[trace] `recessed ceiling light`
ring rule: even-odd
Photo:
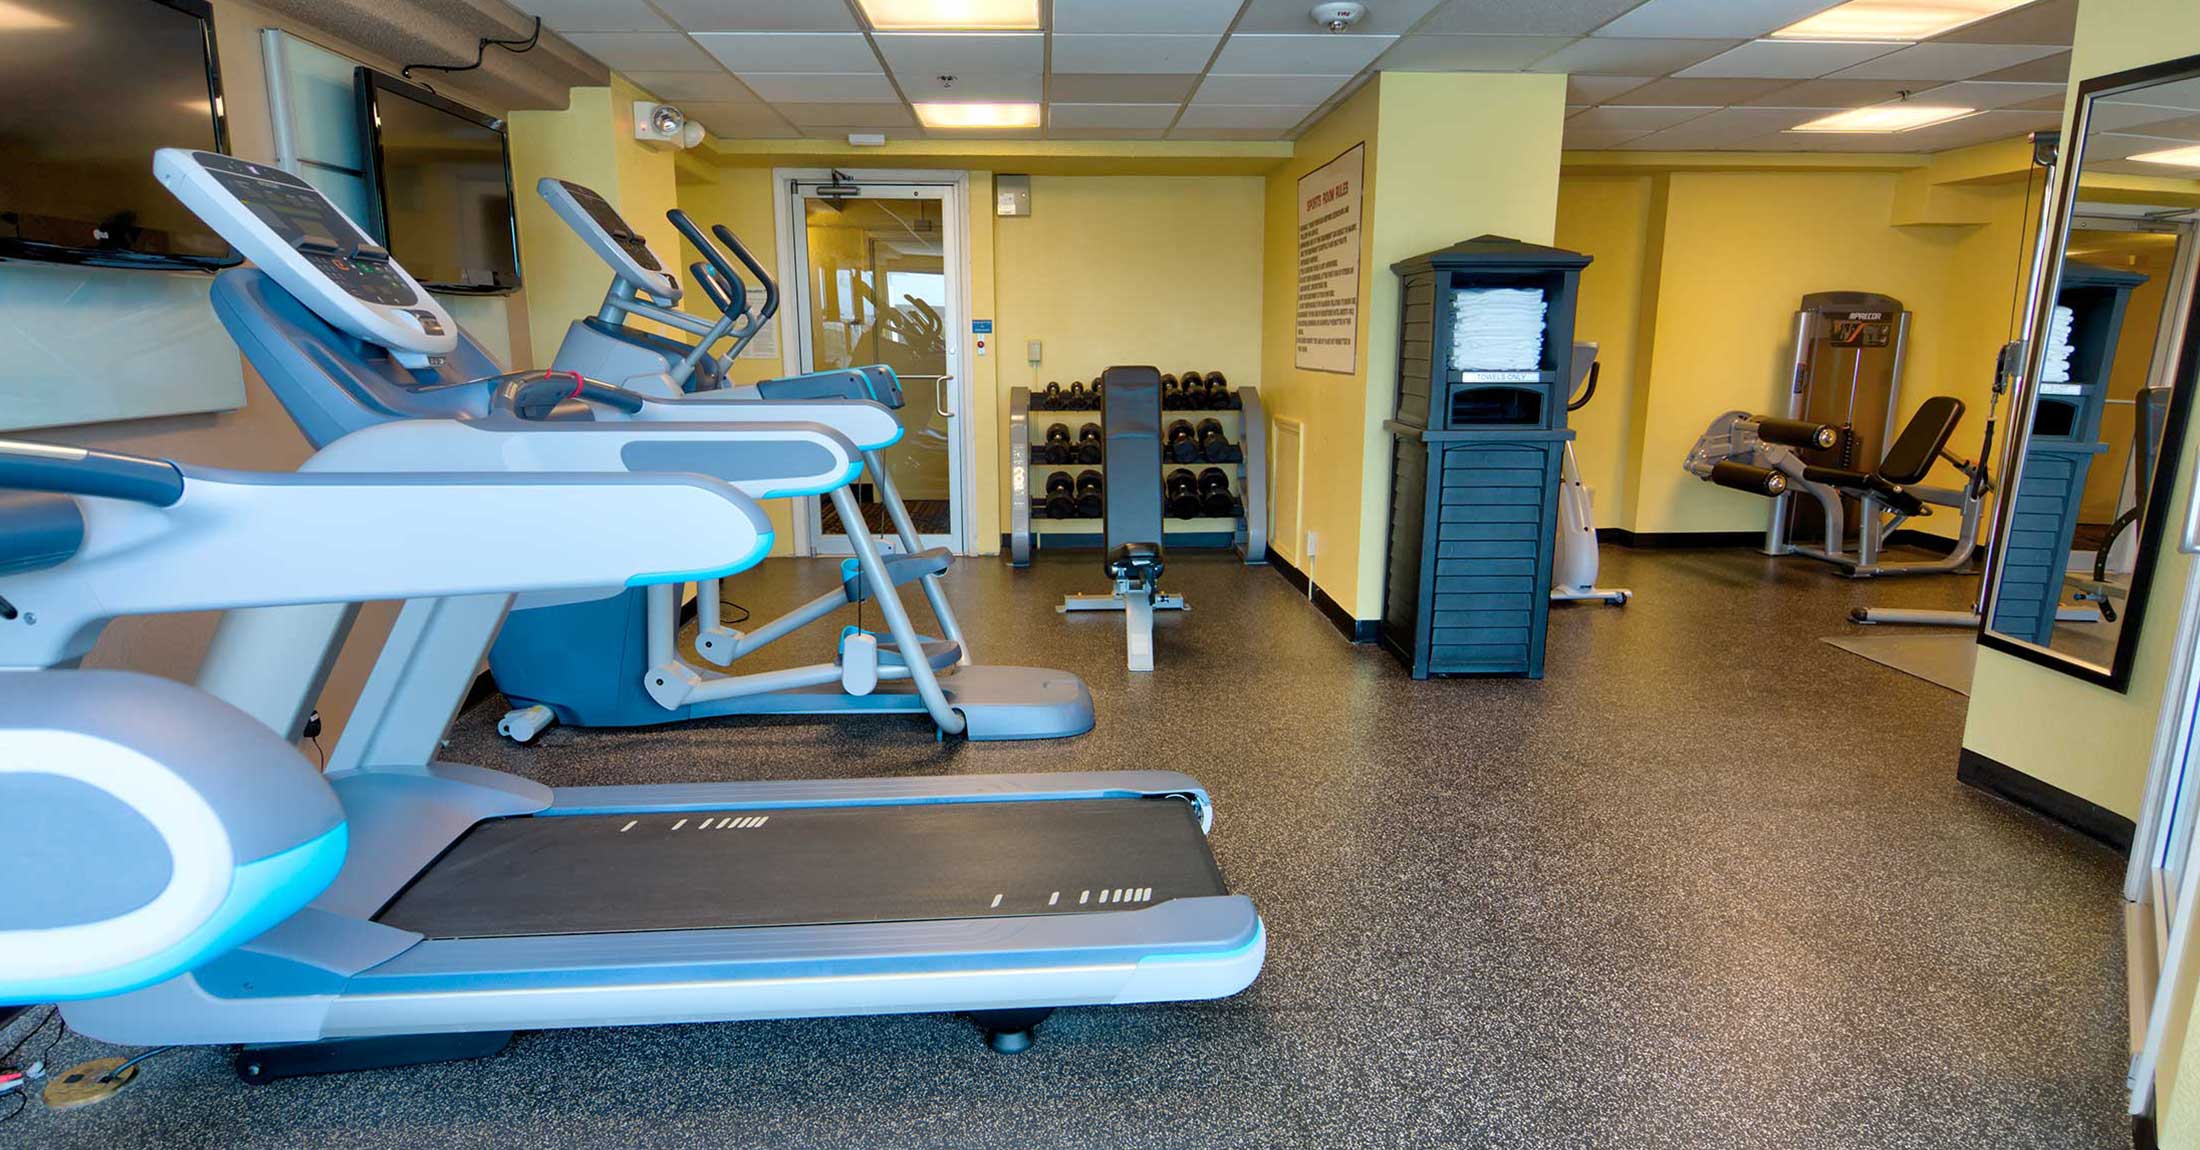
[[[2200,168],[2200,144],[2131,155],[2128,159],[2147,163],[2183,167]]]
[[[913,105],[919,119],[928,128],[1038,128],[1041,123],[1041,112],[1038,103],[919,103]]]
[[[1978,109],[1905,103],[1891,103],[1839,112],[1807,122],[1789,130],[1795,132],[1844,133],[1898,133],[1954,121],[1978,114]]]
[[[885,31],[942,31],[1035,30],[1041,27],[1037,0],[856,0],[874,29]]]
[[[1771,38],[1834,41],[1912,42],[1928,39],[2032,2],[2028,0],[1851,0],[1770,33]]]

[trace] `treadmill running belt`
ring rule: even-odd
[[[435,939],[856,923],[1137,909],[1173,898],[1227,894],[1191,804],[1175,799],[1088,799],[519,817],[482,822],[463,836],[382,911],[375,921]]]

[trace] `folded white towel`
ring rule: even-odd
[[[1547,303],[1541,289],[1466,289],[1453,294],[1453,370],[1537,370],[1541,364]]]

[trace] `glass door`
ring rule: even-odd
[[[789,291],[797,335],[794,367],[808,371],[876,364],[891,366],[903,386],[902,437],[881,460],[924,545],[966,552],[964,409],[968,387],[957,377],[962,350],[963,220],[957,183],[857,180],[833,172],[816,178],[791,177],[785,224],[800,291]],[[850,550],[838,513],[828,500],[806,500],[809,552],[846,555]],[[867,472],[857,491],[869,531],[884,545],[899,549],[877,478]]]

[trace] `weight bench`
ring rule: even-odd
[[[1112,367],[1102,374],[1102,407],[1104,490],[1103,568],[1115,586],[1110,594],[1070,594],[1057,611],[1119,611],[1125,614],[1129,671],[1153,670],[1153,612],[1189,609],[1182,596],[1160,592],[1157,584],[1164,569],[1161,405],[1161,375],[1153,367]]]

